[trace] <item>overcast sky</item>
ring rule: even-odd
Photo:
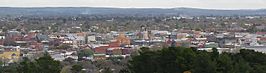
[[[184,7],[202,8],[209,9],[255,9],[266,8],[266,0],[0,0],[0,7],[110,7],[129,8],[165,8]]]

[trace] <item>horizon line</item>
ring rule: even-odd
[[[124,7],[108,6],[0,6],[0,8],[110,8],[125,9],[169,9],[182,8],[186,8],[197,9],[201,9],[216,10],[259,10],[266,9],[266,8],[234,8],[230,9],[226,8],[209,8],[193,7],[184,7],[186,6],[182,7]]]

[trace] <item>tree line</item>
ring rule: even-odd
[[[254,50],[241,49],[239,53],[230,53],[222,52],[224,53],[219,53],[217,49],[213,48],[211,52],[203,51],[192,48],[174,47],[164,48],[160,50],[153,50],[150,48],[144,48],[146,47],[140,49],[138,53],[138,54],[134,56],[128,61],[128,65],[123,68],[120,72],[121,73],[266,73],[265,68],[266,70],[266,54],[254,51]],[[63,70],[63,65],[58,61],[53,60],[49,54],[44,54],[44,56],[34,60],[33,61],[26,58],[21,61],[22,62],[11,64],[8,66],[1,66],[0,69],[0,73],[59,73]],[[83,68],[83,65],[72,65],[72,66],[69,73],[81,73]],[[108,69],[101,72],[102,73],[112,73],[111,69],[108,68]]]
[[[139,55],[133,57],[131,61],[129,61],[128,67],[123,70],[121,70],[121,73],[266,73],[266,54],[260,53],[261,52],[256,52],[253,50],[241,49],[239,53],[228,53],[224,52],[219,54],[219,52],[214,47],[212,52],[202,51],[191,48],[175,47],[170,47],[168,48],[164,48],[161,50],[155,51],[151,51],[150,48],[143,48],[139,51]]]

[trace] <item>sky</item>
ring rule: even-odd
[[[127,8],[166,8],[185,7],[197,8],[210,9],[259,9],[266,8],[266,0],[0,0],[0,7],[108,7]]]

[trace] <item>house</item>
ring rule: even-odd
[[[44,48],[43,44],[36,41],[34,41],[30,42],[30,45],[29,45],[32,49],[41,50]]]
[[[54,54],[50,56],[55,60],[60,61],[66,60],[65,59],[65,57],[63,55],[59,54]]]
[[[54,60],[61,61],[63,61],[68,58],[74,59],[76,62],[78,59],[78,57],[76,53],[78,52],[74,51],[64,51],[66,50],[62,51],[63,50],[59,51],[53,51],[49,50],[48,52]]]
[[[266,32],[256,32],[256,36],[257,35],[260,37],[265,37],[266,36]]]
[[[130,56],[130,55],[133,51],[133,49],[129,48],[125,48],[123,49],[122,50],[122,55],[129,56]]]
[[[109,57],[118,57],[123,56],[123,49],[119,47],[115,47],[111,48],[108,48],[107,51],[107,55],[109,55]]]
[[[87,36],[87,42],[96,42],[96,36],[94,35],[91,35]]]
[[[4,35],[0,35],[0,39],[5,39],[5,36]]]
[[[4,40],[2,39],[0,39],[0,46],[3,46],[4,44]]]
[[[19,60],[20,56],[20,48],[18,45],[17,47],[13,46],[3,46],[5,47],[1,47],[0,52],[0,58],[5,61],[7,61],[7,63],[11,63],[16,62]]]
[[[107,58],[105,54],[94,54],[94,58],[93,56],[94,60],[106,60]]]
[[[219,44],[214,42],[209,42],[205,44],[205,47],[208,48],[218,48],[219,46]]]
[[[8,37],[21,36],[22,34],[18,31],[8,31],[7,34]]]
[[[85,37],[86,39],[86,33],[82,32],[78,33],[76,33],[75,37],[76,39],[75,40],[77,43],[77,45],[84,45],[86,42]]]
[[[37,33],[33,32],[31,32],[29,33],[25,35],[24,34],[23,40],[28,41],[35,40]]]
[[[106,54],[108,52],[106,52],[109,47],[110,46],[99,46],[101,47],[97,47],[93,49],[95,54]]]

